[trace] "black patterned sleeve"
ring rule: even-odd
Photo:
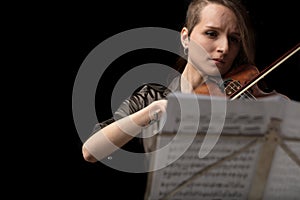
[[[136,112],[144,108],[154,101],[166,98],[166,97],[170,92],[170,90],[164,86],[159,84],[153,83],[149,83],[141,86],[134,91],[133,94],[124,101],[123,102],[114,114],[115,115],[111,118],[95,125],[93,132],[94,133],[98,131],[116,120],[120,119]]]

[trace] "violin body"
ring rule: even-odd
[[[223,77],[223,86],[221,86],[212,81],[208,79],[205,83],[201,85],[194,90],[195,94],[199,94],[217,96],[228,96],[228,98],[236,91],[240,89],[242,87],[249,82],[259,74],[259,70],[255,66],[251,65],[244,65],[232,70]],[[257,84],[254,84],[250,89],[245,92],[247,97],[249,96],[257,98],[262,97],[268,96],[276,94],[276,92],[274,91],[270,93],[267,93],[260,89]]]

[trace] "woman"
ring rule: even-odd
[[[181,76],[173,81],[169,88],[156,84],[148,84],[144,85],[134,92],[134,94],[123,102],[119,109],[115,113],[115,117],[97,125],[93,134],[83,145],[82,150],[84,159],[89,162],[94,162],[108,156],[113,152],[127,143],[140,133],[142,128],[159,119],[164,112],[167,104],[166,96],[171,92],[178,91],[189,93],[196,91],[212,95],[218,95],[222,93],[221,89],[221,83],[224,77],[242,70],[250,71],[251,76],[259,72],[254,66],[254,38],[246,11],[238,1],[232,0],[193,0],[188,7],[185,26],[181,29],[181,42],[188,61],[185,64]],[[205,83],[214,83],[219,86],[219,92],[213,94],[210,92],[216,90]],[[261,91],[257,87],[253,87],[253,93],[258,95]]]

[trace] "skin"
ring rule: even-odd
[[[187,82],[183,81],[181,86],[182,92],[192,92],[195,87],[202,83],[208,75],[218,77],[226,72],[230,69],[232,64],[240,49],[240,38],[237,26],[237,20],[234,14],[227,8],[223,6],[215,4],[208,4],[202,11],[201,21],[195,26],[189,37],[188,38],[189,31],[187,28],[183,28],[181,32],[181,41],[184,48],[188,48],[189,50],[188,62],[182,74],[182,79],[187,80]],[[83,144],[82,151],[84,159],[89,162],[95,162],[107,156],[118,148],[122,146],[135,136],[140,131],[139,127],[143,126],[153,118],[152,112],[159,110],[160,115],[165,111],[167,104],[167,100],[160,100],[152,103],[145,108],[127,117],[130,123],[121,126],[117,121],[105,127],[93,135]],[[132,133],[128,133],[128,129],[132,130]],[[131,127],[137,127],[135,129]]]
[[[186,92],[190,92],[205,80],[207,76],[214,76],[217,78],[226,73],[230,68],[240,49],[240,37],[237,26],[237,21],[236,17],[231,10],[221,5],[213,4],[209,4],[202,10],[201,17],[202,20],[195,26],[189,38],[188,35],[189,33],[187,28],[183,28],[181,32],[181,39],[183,47],[189,49],[188,62],[183,73],[183,77],[191,84],[191,88]]]

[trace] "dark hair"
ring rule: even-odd
[[[245,7],[240,1],[236,0],[192,0],[188,6],[185,23],[184,25],[189,31],[189,36],[194,28],[201,20],[201,12],[206,5],[211,4],[217,4],[222,5],[230,9],[236,16],[238,21],[238,25],[239,31],[241,35],[241,49],[235,60],[234,59],[233,68],[241,66],[245,64],[250,64],[254,65],[255,57],[255,45],[253,27],[249,16]],[[184,68],[187,60],[183,58],[179,58],[176,64],[178,71],[182,72]]]

